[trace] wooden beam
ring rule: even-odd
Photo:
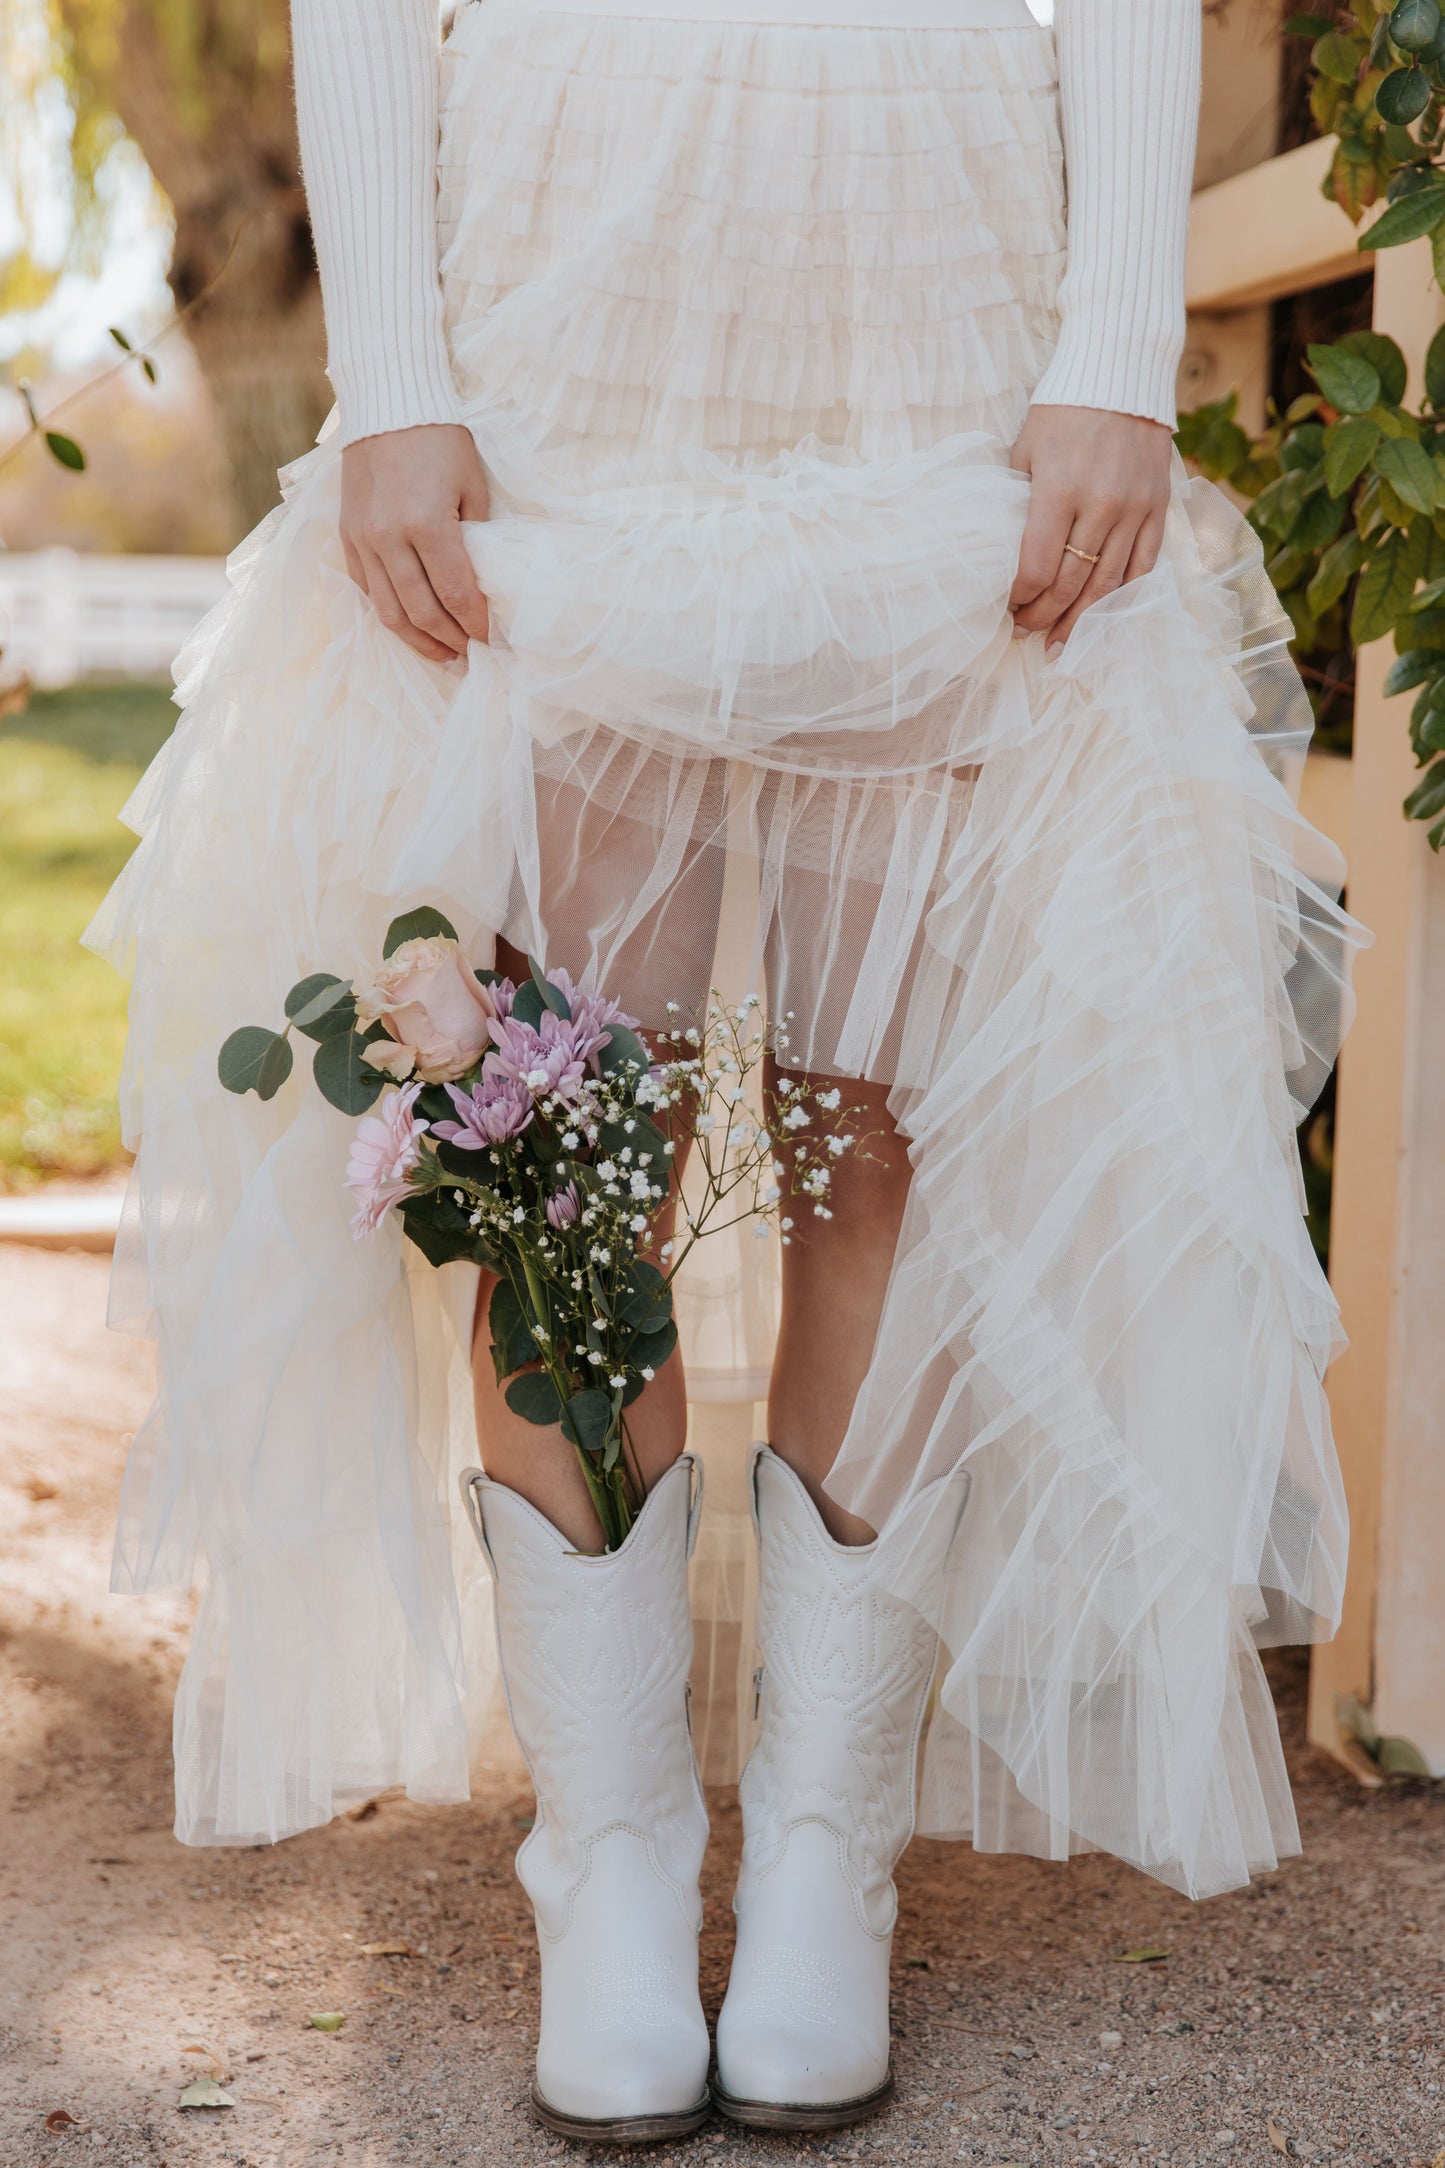
[[[1334,138],[1318,138],[1196,193],[1191,204],[1186,265],[1186,302],[1191,311],[1218,313],[1296,293],[1372,268],[1374,259],[1357,251],[1359,234],[1378,211],[1368,214],[1360,229],[1320,189],[1335,150]]]

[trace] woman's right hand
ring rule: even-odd
[[[340,532],[347,568],[353,580],[372,601],[383,623],[418,653],[432,661],[465,657],[469,640],[488,638],[488,610],[460,532],[460,522],[487,519],[488,495],[483,467],[470,431],[460,425],[431,424],[365,437],[343,448]]]

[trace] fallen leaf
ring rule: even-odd
[[[192,2082],[183,2089],[177,2103],[178,2109],[222,2109],[235,2108],[235,2101],[213,2078],[203,2077]]]
[[[1166,1947],[1146,1945],[1128,1949],[1121,1953],[1118,1961],[1133,1963],[1150,1963],[1165,1960],[1171,1952]]]
[[[1417,1747],[1409,1740],[1394,1735],[1380,1738],[1376,1759],[1379,1767],[1385,1774],[1428,1778],[1432,1773],[1428,1763]]]
[[[400,1999],[407,1999],[406,1991],[379,1981],[371,1986],[370,1993],[378,1993]]]
[[[1268,2140],[1273,2149],[1282,2154],[1289,2155],[1289,2140],[1286,2133],[1272,2116],[1266,2116],[1266,2132]]]
[[[324,2012],[309,2014],[307,2022],[309,2026],[326,2033],[338,2033],[346,2021],[346,2012]]]
[[[50,2112],[45,2119],[44,2126],[47,2131],[57,2131],[71,2127],[79,2127],[78,2119],[62,2108]]]
[[[358,1947],[358,1954],[369,1956],[393,1956],[416,1957],[419,1953],[413,1946],[404,1941],[366,1943]]]

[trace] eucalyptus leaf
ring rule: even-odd
[[[671,1320],[673,1312],[672,1290],[665,1277],[657,1268],[644,1260],[637,1260],[629,1268],[629,1289],[618,1301],[615,1312],[619,1322],[640,1333],[650,1335],[657,1333]]]
[[[562,1412],[561,1422],[564,1435],[574,1444],[590,1454],[600,1455],[605,1452],[614,1419],[612,1403],[608,1394],[598,1389],[589,1388],[571,1396]]]
[[[544,1372],[526,1371],[514,1378],[506,1388],[505,1399],[510,1409],[524,1420],[539,1426],[554,1426],[560,1421],[562,1410],[556,1387]]]
[[[546,975],[537,959],[529,955],[528,962],[534,984],[545,1006],[564,1021],[570,1021],[572,1012],[570,1004],[560,987],[556,986]]]
[[[1434,334],[1428,347],[1424,367],[1425,390],[1432,405],[1438,409],[1445,408],[1445,324]]]
[[[599,1050],[599,1061],[604,1074],[616,1074],[632,1067],[640,1074],[646,1072],[651,1066],[650,1056],[641,1041],[631,1031],[617,1023],[608,1026],[609,1036],[607,1043]]]
[[[273,1098],[291,1072],[293,1057],[287,1037],[262,1027],[241,1027],[227,1038],[220,1050],[217,1067],[220,1081],[227,1090],[240,1094],[254,1090],[264,1101]]]
[[[538,1345],[514,1289],[506,1279],[500,1279],[495,1288],[488,1308],[488,1320],[491,1336],[491,1351],[496,1379],[499,1384],[538,1358]]]
[[[350,984],[332,974],[318,973],[305,978],[292,988],[285,1001],[285,1012],[294,1027],[315,1041],[320,1042],[355,1028],[356,1000]]]
[[[430,906],[423,906],[394,919],[388,927],[383,946],[383,956],[388,959],[406,942],[417,939],[438,938],[458,940],[456,930],[443,914]]]
[[[485,1246],[470,1228],[443,1217],[439,1209],[440,1201],[433,1193],[425,1196],[403,1199],[399,1208],[406,1236],[432,1266],[439,1268],[448,1263],[460,1261],[479,1263],[485,1260]]]
[[[517,988],[513,999],[511,1014],[516,1020],[537,1029],[547,1006],[540,990],[534,981],[529,980]]]
[[[382,1073],[361,1060],[362,1041],[354,1030],[319,1042],[313,1061],[313,1075],[318,1088],[329,1103],[345,1114],[355,1116],[367,1112],[389,1082]]]

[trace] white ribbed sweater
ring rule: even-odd
[[[439,36],[437,0],[292,0],[297,102],[303,160],[324,295],[331,375],[346,443],[391,429],[459,419],[444,337],[435,227]],[[1068,263],[1060,291],[1062,330],[1056,352],[1035,391],[1035,403],[1072,404],[1134,413],[1174,426],[1176,371],[1184,336],[1183,257],[1199,93],[1200,0],[1055,0],[1055,24],[1068,195]]]

